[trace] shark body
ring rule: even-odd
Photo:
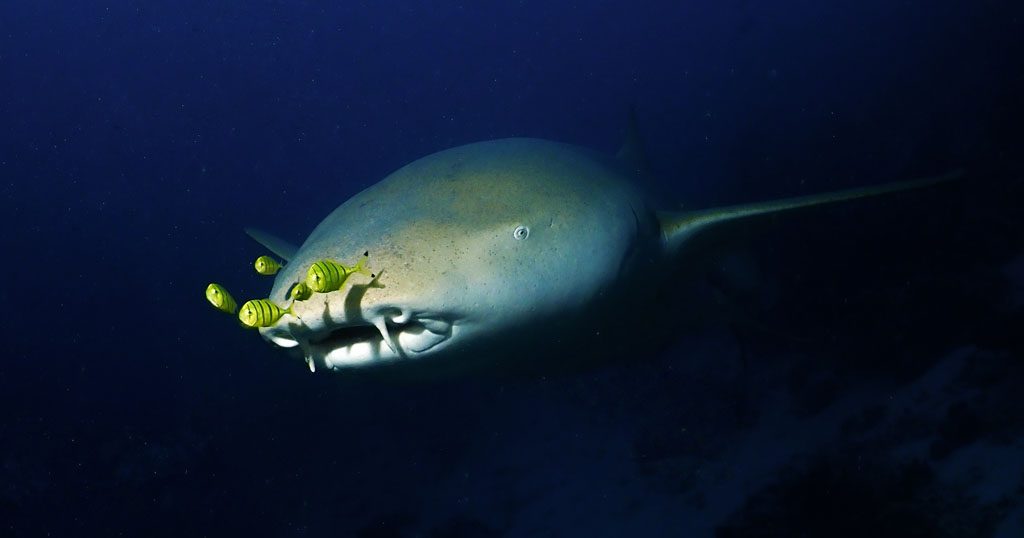
[[[298,249],[259,231],[249,234],[289,262],[277,275],[269,298],[285,308],[289,290],[318,259],[333,259],[349,264],[366,251],[375,277],[356,275],[340,290],[293,302],[291,313],[259,332],[272,344],[299,351],[311,368],[398,372],[419,378],[495,370],[550,371],[642,352],[662,341],[675,313],[665,301],[697,264],[699,239],[714,238],[714,232],[758,216],[927,185],[946,178],[913,181],[798,198],[684,213],[660,213],[635,186],[637,146],[629,140],[617,158],[567,144],[537,139],[516,138],[475,143],[442,151],[414,161],[349,199],[327,216]]]

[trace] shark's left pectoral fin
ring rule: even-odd
[[[244,228],[246,234],[276,255],[287,261],[293,259],[298,249],[298,247],[267,232],[251,228]]]
[[[830,203],[846,201],[925,187],[957,179],[963,175],[962,169],[936,177],[906,181],[784,199],[686,212],[658,212],[658,219],[661,226],[663,239],[669,251],[676,252],[694,239],[711,231],[720,231],[726,228],[732,223],[742,223],[755,217],[775,214],[803,208],[808,208]]]

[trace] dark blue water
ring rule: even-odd
[[[1024,536],[1024,226],[1021,209],[1024,168],[1024,6],[1010,1],[718,2],[524,2],[421,5],[410,2],[6,2],[0,9],[0,206],[4,220],[0,395],[0,536],[108,536],[1001,536]],[[779,222],[741,245],[756,286],[733,296],[743,318],[681,330],[666,353],[560,378],[398,386],[351,382],[338,374],[309,371],[204,305],[202,290],[211,279],[252,291],[270,287],[249,269],[261,249],[240,232],[255,223],[298,241],[338,203],[415,158],[458,144],[512,135],[548,138],[614,152],[630,105],[635,107],[653,173],[644,186],[667,207],[701,207],[813,192],[966,169],[960,185],[886,200],[833,208]]]

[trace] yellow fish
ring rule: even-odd
[[[206,289],[205,295],[208,301],[217,309],[230,314],[234,314],[237,304],[233,298],[222,285],[214,283],[210,283]]]
[[[297,282],[291,289],[289,293],[289,297],[292,301],[301,300],[306,300],[312,295],[312,291],[305,282]]]
[[[324,293],[339,290],[350,275],[357,272],[370,275],[372,279],[375,275],[365,267],[369,252],[365,252],[355,266],[350,267],[328,259],[321,260],[313,264],[307,272],[306,284],[313,292]]]
[[[249,328],[266,327],[272,326],[286,314],[292,314],[291,307],[283,309],[268,299],[258,299],[245,302],[239,311],[238,317],[240,321],[244,326]]]
[[[276,274],[282,266],[278,261],[271,257],[266,255],[256,258],[254,265],[257,272],[262,275],[268,276]]]

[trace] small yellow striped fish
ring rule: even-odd
[[[268,299],[257,299],[248,301],[242,305],[238,316],[240,321],[244,326],[249,328],[268,327],[272,326],[286,314],[292,314],[291,307],[283,309]]]
[[[313,264],[307,272],[306,284],[313,292],[324,293],[339,290],[351,274],[357,272],[374,276],[365,266],[369,252],[365,252],[355,266],[350,267],[328,259],[321,260]]]
[[[312,295],[312,291],[305,282],[297,282],[291,289],[289,293],[289,298],[293,301],[302,300],[306,300]]]
[[[266,255],[262,255],[255,260],[254,265],[257,272],[262,275],[268,276],[276,274],[282,266],[278,261],[271,257]]]
[[[216,309],[230,314],[234,314],[237,304],[233,298],[222,285],[214,283],[210,283],[207,287],[205,292],[206,298]]]

